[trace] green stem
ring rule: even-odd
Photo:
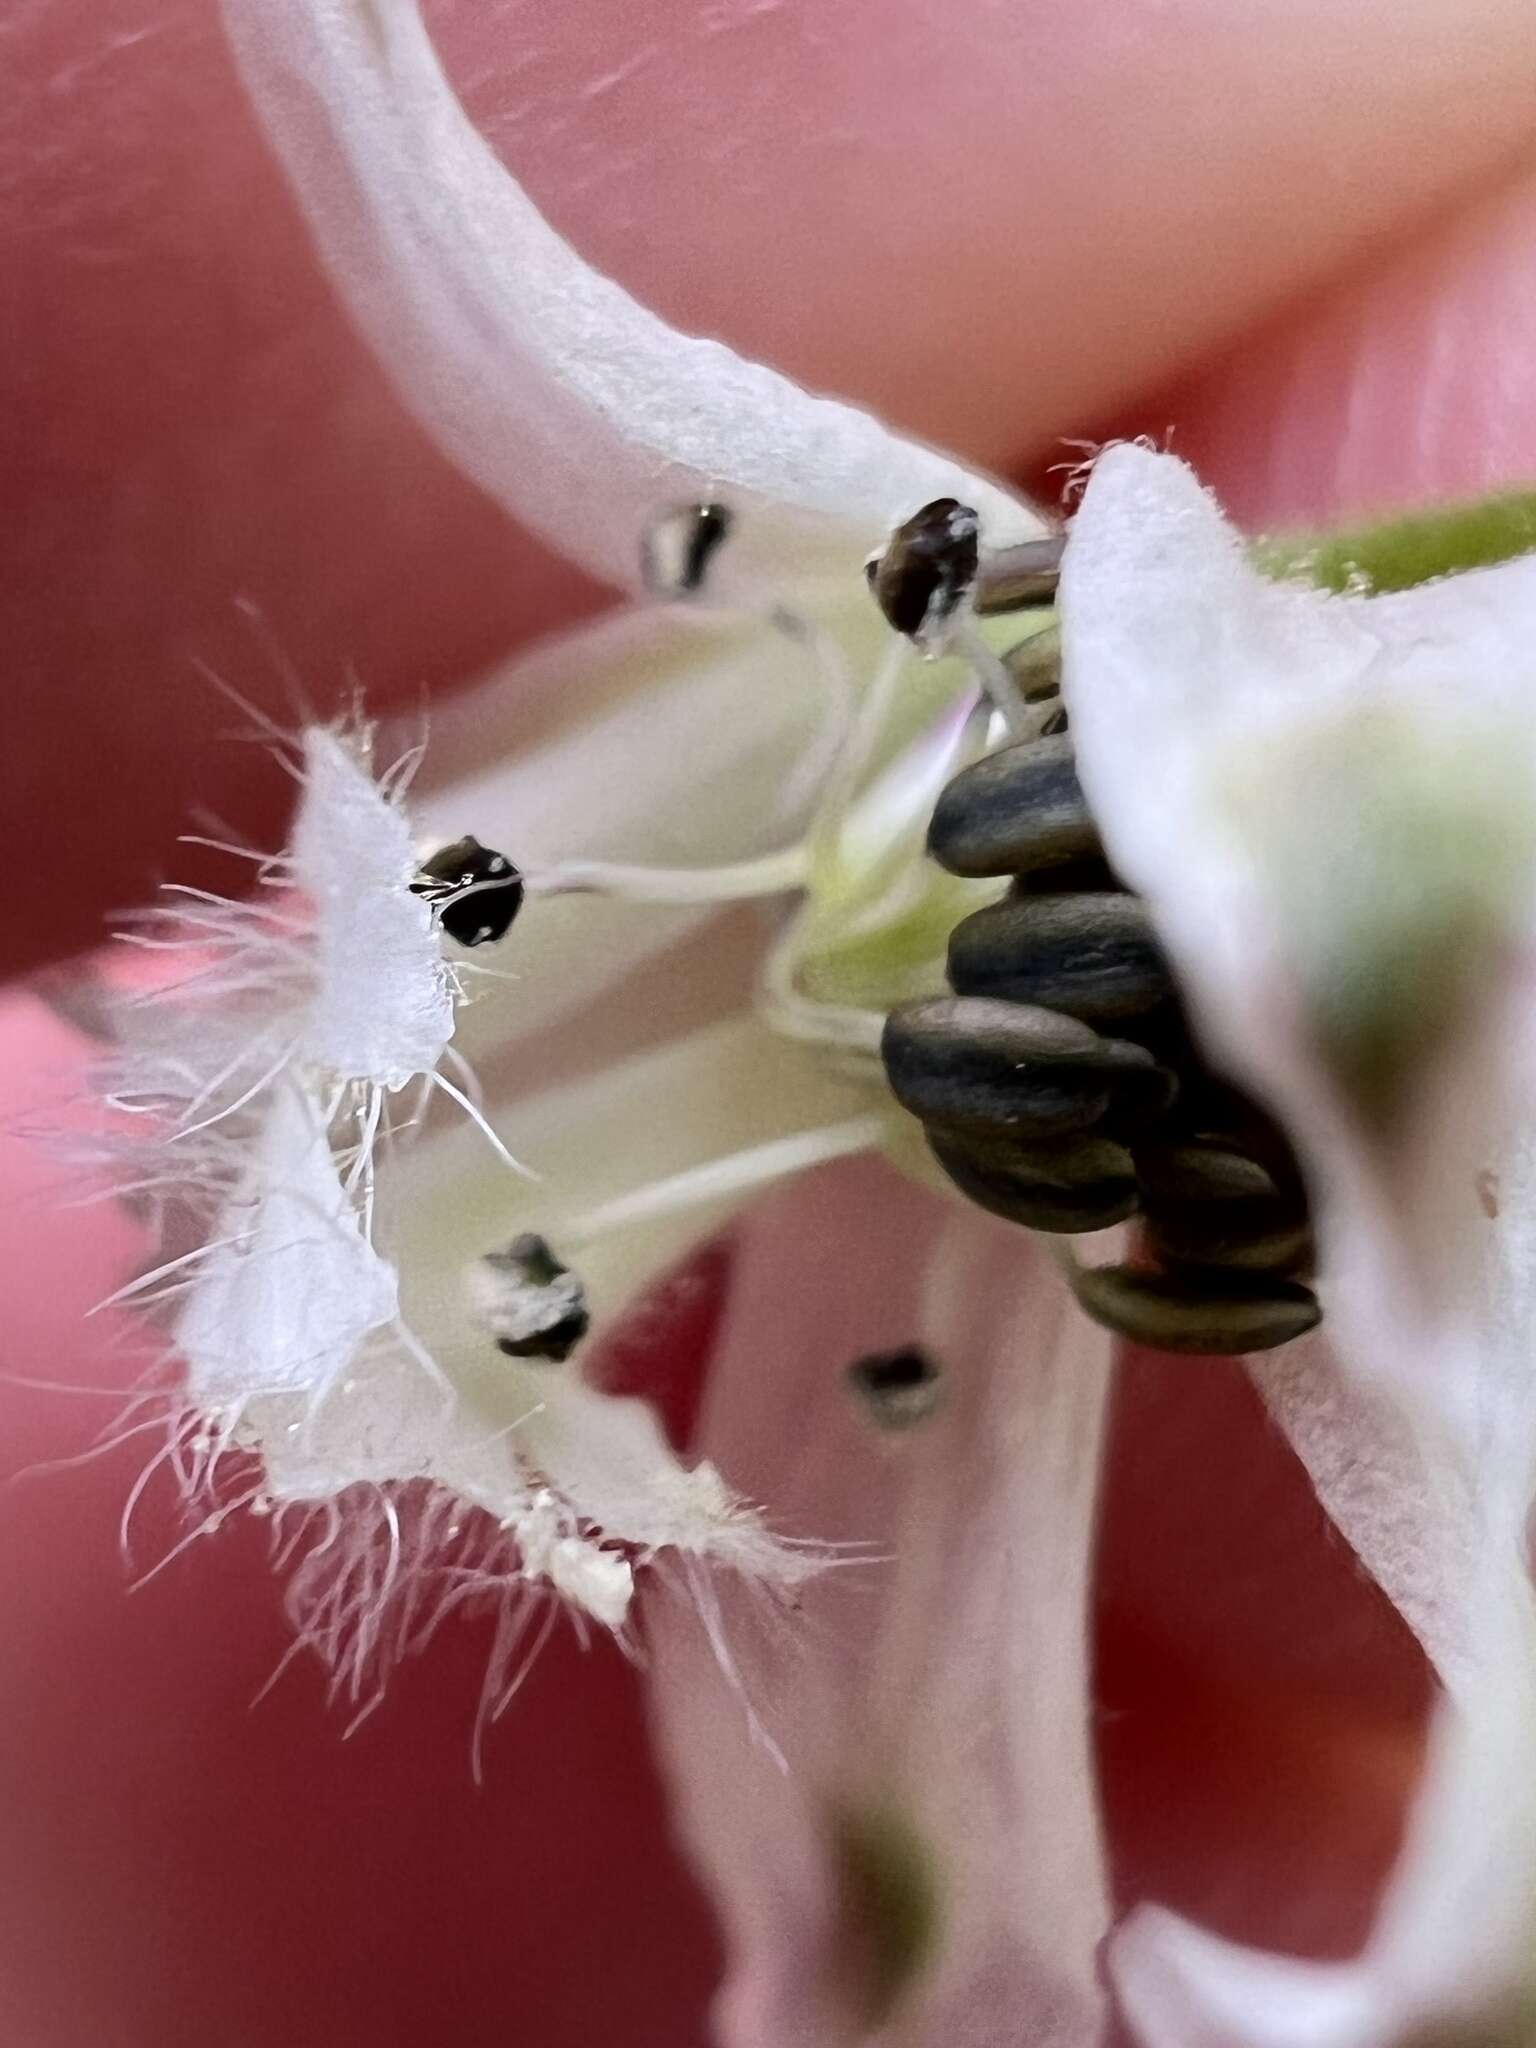
[[[1431,508],[1326,534],[1279,535],[1256,540],[1253,551],[1258,564],[1269,576],[1297,578],[1335,592],[1381,593],[1405,590],[1444,575],[1500,563],[1536,549],[1536,490],[1523,488],[1466,504]]]

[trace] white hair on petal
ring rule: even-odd
[[[374,1160],[380,1145],[407,1142],[421,1115],[401,1093],[440,1087],[514,1166],[477,1104],[473,1076],[450,1045],[459,979],[444,963],[432,909],[411,887],[419,873],[397,775],[374,780],[366,727],[313,728],[301,738],[302,798],[288,850],[256,861],[256,892],[248,902],[173,887],[159,916],[138,920],[129,940],[175,961],[174,977],[117,999],[99,1086],[112,1122],[88,1149],[156,1230],[159,1259],[108,1299],[154,1313],[169,1345],[112,1444],[155,1425],[165,1436],[125,1504],[123,1537],[154,1474],[171,1474],[188,1517],[187,1532],[153,1570],[241,1509],[270,1519],[277,1558],[287,1567],[295,1644],[322,1655],[337,1695],[368,1712],[392,1663],[425,1642],[446,1613],[477,1604],[496,1614],[480,1725],[499,1714],[560,1613],[633,1645],[629,1622],[637,1572],[659,1558],[680,1559],[693,1582],[704,1564],[755,1580],[768,1598],[787,1594],[823,1561],[813,1548],[780,1541],[709,1465],[683,1466],[642,1402],[598,1392],[572,1370],[500,1356],[486,1331],[450,1373],[406,1321],[396,1264],[374,1241]],[[462,1091],[438,1072],[445,1059],[459,1067]]]

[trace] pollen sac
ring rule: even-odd
[[[867,1355],[847,1367],[850,1386],[878,1427],[892,1431],[903,1431],[928,1418],[938,1403],[942,1383],[938,1366],[922,1348],[914,1345]]]
[[[1142,1263],[1080,1270],[1072,1283],[1084,1312],[1120,1335],[1163,1350],[1213,1355],[1258,1351],[1289,1342],[1319,1324],[1322,1307],[1305,1280],[1315,1264],[1306,1186],[1283,1130],[1203,1061],[1145,907],[1110,868],[1079,782],[1064,709],[1048,705],[1059,684],[1059,643],[1047,627],[1004,656],[1027,698],[1046,702],[1049,716],[1037,733],[961,770],[940,796],[929,827],[929,852],[955,875],[1008,880],[1008,895],[963,919],[949,936],[948,975],[954,994],[904,1004],[888,1015],[880,1047],[892,1093],[923,1124],[930,1151],[958,1190],[984,1209],[1035,1231],[1058,1234],[1091,1232],[1140,1218]],[[1060,542],[1048,541],[984,560],[969,602],[977,613],[1038,599]]]
[[[641,566],[644,585],[656,597],[675,600],[692,596],[702,588],[711,562],[731,532],[734,517],[727,505],[707,502],[675,507],[654,520],[642,538]]]
[[[527,1232],[516,1237],[506,1251],[487,1255],[477,1262],[471,1281],[475,1301],[499,1350],[511,1357],[559,1363],[565,1361],[591,1328],[583,1281],[556,1257],[543,1237]]]
[[[1080,1269],[1072,1282],[1078,1302],[1093,1319],[1123,1337],[1162,1351],[1207,1356],[1243,1355],[1277,1347],[1305,1334],[1321,1322],[1321,1309],[1314,1293],[1298,1281],[1254,1275],[1178,1275],[1113,1266]]]
[[[950,497],[932,501],[894,531],[885,549],[868,563],[866,572],[877,603],[892,629],[918,642],[936,639],[974,589],[979,565],[979,515]]]
[[[959,772],[943,791],[933,814],[928,837],[929,852],[949,872],[969,878],[1027,873],[1102,853],[1101,842],[1077,777],[1073,744],[1067,735],[1044,737],[1001,749]]]
[[[1053,1137],[1096,1125],[1118,1096],[1149,1107],[1166,1108],[1177,1084],[1144,1047],[1103,1037],[1077,1019],[1030,1005],[973,997],[924,999],[901,1006],[887,1018],[881,1047],[887,1078],[899,1102],[926,1124],[1024,1139]]]
[[[1261,1162],[1234,1146],[1200,1141],[1140,1148],[1135,1157],[1151,1245],[1166,1265],[1292,1273],[1310,1260],[1311,1239],[1305,1195],[1299,1186],[1282,1186]]]
[[[927,1133],[930,1149],[956,1187],[979,1206],[1003,1218],[1047,1234],[1073,1234],[1096,1231],[1124,1221],[1136,1213],[1139,1198],[1130,1151],[1105,1137],[1070,1138],[1020,1145],[973,1140],[931,1127]]]
[[[971,914],[954,929],[949,945],[949,975],[956,992],[1009,998],[1065,1012],[1094,1023],[1130,1018],[1151,1010],[1173,994],[1172,978],[1143,903],[1128,894],[1106,892],[1009,899]]]
[[[522,875],[505,855],[483,846],[468,834],[433,853],[420,867],[411,889],[431,902],[444,933],[467,948],[495,942],[506,936],[520,909],[525,895]]]
[[[1060,630],[1054,626],[1034,633],[1005,651],[1001,658],[1025,702],[1038,703],[1058,697],[1060,689],[1062,656]]]

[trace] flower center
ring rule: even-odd
[[[608,1233],[752,1190],[813,1164],[879,1146],[911,1166],[912,1148],[890,1098],[919,1120],[932,1159],[958,1191],[987,1210],[1058,1240],[1142,1218],[1149,1258],[1134,1265],[1082,1266],[1061,1243],[1059,1256],[1084,1310],[1124,1335],[1168,1349],[1220,1353],[1260,1350],[1313,1328],[1321,1312],[1303,1278],[1313,1257],[1305,1193],[1291,1149],[1274,1123],[1202,1065],[1145,908],[1113,874],[1078,780],[1060,685],[1060,641],[1050,604],[1061,547],[1057,538],[987,554],[975,513],[947,498],[919,510],[868,565],[869,586],[894,635],[862,692],[844,688],[842,659],[813,624],[777,606],[766,622],[821,663],[842,729],[805,831],[791,844],[751,860],[716,868],[659,868],[580,860],[527,871],[468,836],[429,855],[416,880],[450,938],[472,946],[502,938],[526,903],[551,894],[594,893],[641,902],[716,903],[777,899],[776,923],[760,965],[754,1006],[767,1029],[812,1046],[869,1088],[868,1112],[705,1161],[604,1203],[560,1232],[565,1256]],[[516,1342],[518,1356],[563,1359],[586,1328],[579,1281],[539,1237],[483,1261],[473,1289],[499,1343]],[[701,504],[665,513],[644,540],[646,581],[663,598],[707,601],[710,570],[733,527],[725,508]],[[909,693],[925,662],[950,664],[934,718],[912,739]]]
[[[1060,704],[1029,734],[1015,711],[1009,742],[958,772],[937,799],[927,849],[951,875],[1007,880],[1008,895],[961,918],[948,939],[949,995],[894,1009],[882,1037],[886,1071],[896,1098],[922,1121],[933,1154],[955,1185],[984,1209],[1058,1239],[1144,1219],[1146,1262],[1093,1267],[1062,1257],[1081,1306],[1116,1332],[1165,1350],[1241,1354],[1288,1342],[1316,1325],[1321,1309],[1302,1279],[1313,1261],[1305,1188],[1285,1134],[1254,1105],[1206,1068],[1191,1038],[1172,974],[1144,907],[1114,875],[1077,776],[1067,713]],[[965,633],[964,607],[1001,609],[1016,591],[1034,592],[1023,564],[984,567],[963,509],[941,500],[898,530],[870,580],[890,621],[919,637]],[[1028,694],[1051,701],[1058,683],[1036,642],[1023,645]],[[911,586],[933,592],[920,609]]]

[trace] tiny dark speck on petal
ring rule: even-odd
[[[835,1804],[828,1814],[837,1870],[843,1956],[849,1972],[849,1988],[866,2029],[879,2028],[889,2020],[933,1958],[941,1936],[942,1904],[939,1873],[933,1850],[911,1818],[888,1805]]]

